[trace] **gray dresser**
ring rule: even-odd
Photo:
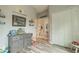
[[[26,48],[32,45],[32,34],[30,33],[26,33],[28,34],[20,34],[12,37],[8,37],[9,41],[8,39],[9,52],[14,53],[19,53],[23,51],[23,49],[28,49]]]

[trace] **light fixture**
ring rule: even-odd
[[[22,11],[23,10],[19,9],[19,12],[22,13]]]

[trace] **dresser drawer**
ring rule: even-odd
[[[18,53],[22,52],[23,49],[28,47],[29,46],[33,45],[32,44],[32,35],[28,34],[30,35],[26,34],[21,35],[23,34],[19,35],[17,35],[13,37],[10,37],[9,40],[10,52],[14,53]]]

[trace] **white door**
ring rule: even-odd
[[[56,13],[58,14],[53,14],[52,17],[52,42],[53,44],[64,45],[63,42],[64,44],[64,19],[62,17],[62,13]]]
[[[71,22],[72,24],[71,17],[71,10],[67,10],[65,11],[59,12],[55,14],[53,14],[52,19],[53,20],[52,22],[53,26],[52,24],[53,27],[52,28],[52,32],[53,36],[52,34],[52,40],[53,44],[57,44],[63,46],[67,46],[71,43],[72,37],[72,26]]]

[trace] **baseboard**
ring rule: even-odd
[[[53,44],[53,42],[51,41],[48,42],[51,44]]]

